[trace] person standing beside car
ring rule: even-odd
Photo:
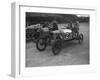
[[[76,21],[74,22],[73,23],[73,27],[72,31],[74,36],[78,36],[79,32],[79,23],[80,22]]]
[[[74,25],[75,33],[78,33],[79,31],[79,21],[76,21]]]

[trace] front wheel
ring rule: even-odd
[[[62,43],[60,39],[59,39],[55,41],[52,47],[52,51],[54,55],[58,55],[60,52],[62,48]]]
[[[44,38],[39,38],[36,43],[36,48],[40,51],[44,51],[46,48],[47,44],[46,43],[46,39]]]

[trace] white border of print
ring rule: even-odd
[[[96,27],[95,22],[96,22],[95,20],[96,10],[95,8],[91,8],[89,9],[80,7],[76,8],[75,6],[75,8],[71,7],[64,8],[60,7],[50,7],[36,6],[32,6],[32,4],[18,3],[12,3],[12,35],[11,33],[12,37],[12,56],[11,54],[12,60],[11,64],[12,69],[11,67],[12,76],[16,77],[27,76],[43,75],[47,76],[45,75],[56,75],[65,74],[80,72],[94,71],[95,69],[95,34],[96,36],[95,31],[96,33],[95,29],[95,25]],[[25,65],[25,12],[39,12],[43,13],[41,12],[50,13],[55,13],[72,14],[89,14],[90,16],[90,64],[88,65],[81,65],[65,66],[60,66],[44,67],[36,67],[26,68]]]

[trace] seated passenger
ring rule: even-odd
[[[72,31],[72,26],[73,26],[72,22],[69,22],[68,25],[67,29],[71,29]]]

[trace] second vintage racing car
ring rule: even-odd
[[[59,30],[59,29],[54,31],[49,28],[42,28],[41,30],[41,34],[42,34],[39,38],[36,43],[36,48],[40,51],[44,51],[46,49],[47,45],[53,44],[52,45],[52,51],[54,55],[56,55],[60,53],[62,49],[62,45],[63,45],[65,41],[77,40],[79,43],[80,45],[82,43],[83,39],[83,34],[78,32],[76,33],[75,33],[70,29],[64,28]]]

